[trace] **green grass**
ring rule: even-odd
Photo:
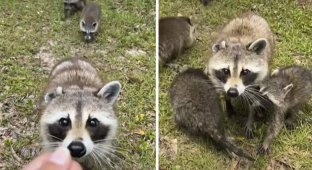
[[[256,11],[267,20],[275,35],[276,39],[276,50],[271,67],[273,69],[283,66],[295,63],[312,69],[312,50],[311,46],[312,42],[311,36],[312,28],[311,22],[312,10],[311,6],[300,6],[294,1],[266,1],[256,0],[258,1],[244,0],[235,1],[231,0],[214,1],[206,7],[201,4],[199,0],[194,1],[184,0],[179,1],[169,0],[160,0],[160,16],[176,16],[179,14],[187,16],[191,16],[194,24],[198,25],[197,32],[200,41],[196,42],[194,47],[186,51],[186,53],[173,62],[181,66],[204,68],[211,54],[211,50],[212,42],[218,31],[227,23],[236,16],[252,9]],[[160,169],[232,169],[236,167],[236,161],[230,159],[225,152],[217,150],[212,143],[199,139],[187,136],[176,128],[172,119],[172,111],[168,97],[168,89],[177,71],[172,68],[160,68],[160,92],[159,90],[160,102],[159,115],[160,119]],[[310,100],[309,104],[303,108],[299,115],[299,120],[298,127],[293,131],[282,130],[280,134],[272,144],[271,154],[264,156],[259,156],[255,162],[245,164],[250,169],[282,168],[307,169],[312,167],[311,153],[312,147],[312,128],[311,124],[312,100]],[[256,139],[248,140],[244,138],[242,125],[244,121],[229,119],[231,120],[227,120],[226,128],[227,134],[235,138],[238,146],[248,151],[253,155],[256,155],[256,149],[265,133],[266,125],[261,122],[256,122]],[[238,166],[243,167],[244,163]]]
[[[103,78],[110,80],[120,80],[123,87],[122,95],[117,106],[120,125],[118,139],[118,146],[125,150],[122,155],[126,163],[119,165],[124,169],[151,169],[155,167],[155,59],[155,2],[146,0],[131,0],[121,1],[97,0],[102,8],[102,18],[101,29],[95,43],[87,44],[82,41],[82,36],[79,32],[79,23],[80,13],[73,15],[67,22],[62,21],[63,13],[63,1],[31,0],[3,0],[0,5],[0,110],[0,169],[18,169],[39,153],[40,147],[39,127],[38,123],[40,116],[35,110],[46,82],[50,71],[46,69],[46,63],[41,57],[47,56],[47,59],[60,60],[67,57],[84,56],[89,59],[98,70]],[[138,55],[130,55],[130,50],[143,51]],[[14,157],[12,153],[17,153]]]

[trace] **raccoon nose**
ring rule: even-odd
[[[81,157],[86,153],[86,149],[83,143],[78,141],[73,141],[68,147],[68,148],[70,151],[72,157]]]
[[[227,95],[230,97],[237,97],[239,94],[237,89],[235,88],[231,88],[227,91]]]

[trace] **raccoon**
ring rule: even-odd
[[[83,9],[82,14],[82,18],[80,21],[80,30],[82,31],[84,35],[84,39],[86,42],[90,42],[94,40],[95,39],[95,35],[98,31],[100,23],[101,15],[101,8],[98,4],[94,3],[90,3]]]
[[[195,26],[193,26],[189,17],[185,17],[179,16],[181,17],[165,17],[160,19],[159,22],[159,61],[161,65],[164,65],[176,57],[182,54],[185,49],[191,47],[195,41]]]
[[[279,133],[284,123],[289,128],[293,128],[296,114],[302,104],[307,103],[312,93],[312,75],[310,71],[300,66],[292,65],[279,69],[273,73],[272,77],[267,81],[264,82],[262,86],[261,91],[266,96],[274,103],[274,112],[265,137],[262,144],[258,149],[258,154],[267,153],[270,145],[272,141]]]
[[[104,84],[97,73],[96,69],[85,60],[78,58],[71,58],[61,62],[54,67],[50,74],[48,84],[44,92],[44,96],[42,100],[40,109],[41,115],[40,125],[41,127],[41,134],[43,141],[44,149],[52,151],[59,147],[68,148],[73,158],[82,164],[85,169],[102,169],[105,164],[109,158],[110,154],[114,152],[112,145],[113,140],[116,136],[118,124],[117,118],[115,114],[114,105],[120,93],[121,86],[118,81],[114,81]]]
[[[209,62],[205,72],[208,72],[211,80],[215,86],[223,90],[226,94],[226,105],[227,111],[230,115],[234,114],[234,110],[231,101],[238,99],[254,99],[260,95],[258,84],[267,78],[269,71],[269,64],[272,58],[274,46],[273,34],[267,22],[261,17],[251,12],[247,12],[240,17],[234,19],[228,24],[225,27],[220,33],[212,47],[213,54]],[[245,128],[245,133],[248,138],[252,138],[252,127],[255,111],[254,107],[259,104],[259,102],[251,101],[247,101],[250,112],[248,118]],[[253,94],[253,98],[249,96]]]
[[[64,13],[65,19],[66,19],[71,16],[71,15],[77,11],[81,11],[85,6],[86,4],[86,0],[64,0]]]
[[[217,93],[209,79],[202,70],[198,69],[188,69],[175,77],[171,85],[169,93],[170,93],[170,102],[172,106],[173,110],[174,119],[177,125],[193,134],[212,138],[215,142],[219,144],[232,156],[239,156],[244,157],[250,160],[254,160],[253,158],[231,143],[229,139],[225,137],[224,132],[222,125],[222,121],[220,116],[222,112],[221,111],[219,102],[219,98]]]

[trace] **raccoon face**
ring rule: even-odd
[[[105,150],[104,152],[112,152],[111,143],[115,137],[117,128],[117,119],[113,110],[113,106],[119,94],[121,86],[118,81],[113,81],[107,84],[96,93],[84,90],[75,90],[71,91],[58,87],[54,92],[46,94],[45,97],[46,106],[42,113],[41,122],[41,134],[45,145],[47,149],[52,150],[57,147],[65,147],[69,149],[72,157],[77,158],[82,158],[97,150]]]
[[[212,81],[217,87],[222,87],[229,97],[237,97],[244,93],[246,88],[250,87],[264,80],[268,73],[268,63],[262,53],[266,46],[266,39],[260,39],[246,46],[243,46],[239,43],[227,43],[223,41],[219,44],[213,44],[213,55],[210,60],[208,67],[209,74]]]
[[[81,31],[85,32],[86,34],[95,33],[97,31],[99,24],[99,22],[94,19],[82,19],[80,22],[80,27]]]

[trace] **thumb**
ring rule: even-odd
[[[71,162],[71,158],[70,153],[68,150],[68,149],[60,147],[54,152],[52,154],[42,166],[40,169],[41,170],[65,170],[69,169]]]

